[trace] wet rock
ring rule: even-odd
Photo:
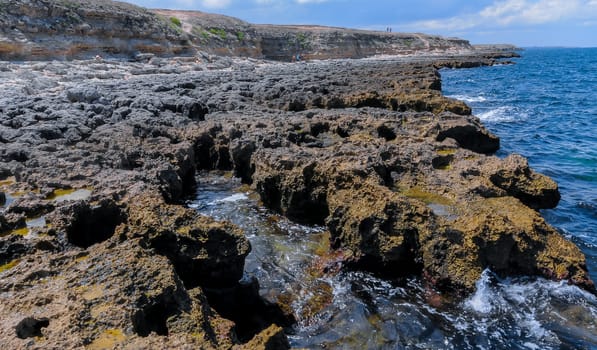
[[[410,202],[385,187],[374,184],[362,183],[350,188],[334,191],[329,195],[330,215],[326,221],[335,247],[350,251],[353,260],[359,268],[376,272],[392,277],[416,274],[420,273],[419,236],[430,226],[432,218],[428,209]]]
[[[289,157],[287,149],[281,149],[271,150],[272,154],[267,155],[262,152],[255,155],[252,166],[255,170],[253,177],[254,185],[261,196],[264,204],[299,222],[322,223],[327,216],[329,211],[326,197],[327,179],[316,171],[316,163],[312,162],[308,153],[303,153],[294,157]]]
[[[528,161],[520,155],[510,155],[497,165],[491,163],[487,164],[486,170],[492,183],[498,187],[506,191],[512,196],[517,198],[530,207],[537,209],[544,209],[556,207],[560,199],[560,195],[557,184],[549,178],[543,175],[534,172],[529,168]]]
[[[148,248],[152,248],[158,253],[168,257],[174,265],[180,277],[188,288],[193,288],[197,286],[222,287],[235,286],[242,277],[245,257],[250,251],[249,242],[238,228],[228,223],[218,222],[205,217],[199,216],[192,210],[179,206],[163,204],[158,198],[144,197],[135,200],[131,205],[128,212],[129,224],[123,233],[130,236],[142,235],[146,237]]]
[[[484,128],[463,103],[441,96],[437,57],[386,60],[306,62],[300,65],[268,64],[204,55],[201,62],[186,58],[151,58],[148,62],[91,61],[9,65],[0,79],[10,79],[11,84],[0,84],[0,177],[14,176],[14,181],[0,183],[2,193],[20,193],[0,214],[0,262],[7,265],[0,280],[0,318],[11,327],[0,328],[0,336],[9,348],[23,348],[31,340],[16,338],[14,326],[28,317],[51,320],[34,342],[44,348],[99,347],[160,348],[231,348],[235,346],[287,349],[287,341],[279,327],[292,323],[290,313],[259,298],[257,282],[242,280],[244,260],[251,249],[247,239],[235,225],[200,216],[182,204],[194,187],[197,170],[228,170],[258,191],[264,204],[297,221],[328,225],[334,249],[331,269],[352,268],[369,270],[391,278],[420,274],[442,293],[470,293],[484,268],[491,268],[500,276],[526,274],[566,280],[593,291],[581,251],[546,224],[535,209],[555,205],[557,186],[531,170],[523,159],[515,156],[502,160],[492,156],[500,142]],[[52,190],[70,188],[90,191],[84,198],[60,201],[51,199]],[[321,310],[330,297],[329,289],[321,285],[322,294],[311,301],[314,309]],[[25,89],[32,79],[44,75],[46,90]],[[46,226],[25,228],[36,215],[44,215]],[[220,71],[208,71],[218,65],[231,68]],[[27,237],[14,233],[13,229],[25,229]]]
[[[246,349],[275,350],[289,349],[291,348],[283,329],[280,326],[272,325],[261,332],[248,342],[244,344],[233,347],[236,350]]]
[[[447,115],[442,115],[442,119],[440,123],[440,130],[437,136],[437,141],[443,141],[447,138],[451,138],[457,141],[460,146],[475,152],[489,154],[497,151],[500,145],[499,138],[489,132],[481,126],[479,120],[471,117],[466,119]]]
[[[557,278],[552,271],[559,270],[562,277],[593,291],[580,251],[572,245],[563,249],[570,258],[559,263],[554,256],[549,268],[535,257],[549,254],[547,232],[554,232],[537,213],[513,197],[517,184],[519,192],[527,193],[543,186],[549,191],[550,185],[541,183],[542,176],[536,175],[516,158],[503,160],[478,154],[479,147],[473,147],[473,153],[461,144],[462,140],[447,139],[436,141],[437,117],[397,118],[383,125],[394,127],[396,139],[379,134],[379,122],[369,110],[369,120],[353,115],[350,124],[340,118],[331,118],[325,114],[329,130],[343,129],[344,137],[333,139],[327,149],[300,148],[300,145],[259,149],[252,156],[252,183],[265,205],[297,221],[325,223],[332,234],[332,246],[342,251],[348,266],[371,271],[390,277],[397,277],[422,274],[438,289],[445,292],[466,294],[472,291],[483,270],[489,268],[500,276],[523,275],[542,275],[549,278]],[[509,187],[505,181],[498,182],[488,169],[500,169],[501,178],[516,179],[516,184]],[[425,136],[430,137],[435,146],[404,143]],[[473,119],[473,136],[484,131]],[[312,123],[321,117],[311,115],[307,123]],[[294,118],[295,128],[301,128],[301,121]],[[245,137],[253,133],[250,129],[244,133]],[[380,118],[389,118],[387,111]],[[326,132],[316,134],[322,138]]]
[[[449,228],[443,228],[422,239],[423,260],[426,276],[437,285],[446,288],[473,290],[481,272],[487,268],[502,276],[523,275],[543,275],[549,278],[564,279],[590,290],[594,290],[593,284],[582,271],[586,268],[584,260],[577,247],[562,237],[552,228],[533,210],[525,206],[513,197],[504,197],[469,203],[470,209],[458,217]]]
[[[277,330],[280,327],[290,327],[295,321],[292,315],[285,314],[277,304],[271,303],[263,299],[259,293],[259,284],[255,278],[243,280],[233,287],[216,289],[208,288],[204,288],[206,294],[210,304],[219,314],[227,319],[234,321],[235,326],[234,331],[240,341],[248,346],[251,342],[260,341],[272,342],[277,345],[287,344],[287,340],[283,332],[272,332],[271,327],[275,325]],[[259,337],[256,339],[250,339],[254,337]]]

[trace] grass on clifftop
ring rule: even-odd
[[[212,34],[218,36],[223,40],[225,40],[227,36],[227,32],[223,29],[219,28],[210,28],[209,31]]]
[[[169,19],[171,23],[177,27],[182,27],[182,23],[181,20],[175,17],[170,17]]]

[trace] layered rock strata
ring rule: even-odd
[[[229,170],[258,192],[264,205],[297,221],[327,225],[331,235],[331,247],[344,267],[369,270],[390,278],[421,276],[433,289],[448,295],[469,293],[486,267],[503,276],[536,275],[567,281],[594,292],[580,250],[546,223],[536,209],[552,207],[560,200],[556,183],[531,169],[524,158],[515,154],[503,159],[490,155],[499,148],[499,139],[485,129],[464,103],[443,96],[437,67],[488,64],[485,58],[396,58],[384,60],[339,60],[293,64],[277,64],[211,57],[211,64],[184,59],[152,59],[148,64],[103,61],[4,63],[0,102],[0,190],[4,195],[0,216],[0,314],[6,327],[0,328],[0,338],[11,348],[127,347],[132,348],[283,348],[289,346],[281,328],[293,323],[288,309],[260,299],[256,280],[242,279],[244,259],[251,249],[247,239],[235,225],[203,217],[181,204],[186,195],[192,193],[198,170]]]
[[[153,55],[164,56],[186,55],[193,56],[200,52],[219,55],[250,57],[289,61],[299,55],[304,59],[358,58],[382,55],[425,53],[435,52],[443,55],[469,52],[494,54],[495,50],[472,47],[467,40],[422,34],[392,33],[317,26],[290,26],[254,25],[235,18],[199,12],[185,11],[149,10],[129,4],[106,0],[94,1],[72,0],[0,0],[0,59],[42,60],[53,59],[77,59],[93,57],[97,55],[145,60]]]

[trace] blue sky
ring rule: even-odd
[[[597,47],[597,0],[389,0],[376,1],[368,0],[128,0],[127,2],[150,8],[184,9],[218,13],[236,17],[254,23],[289,24],[315,24],[355,28],[383,30],[390,25],[394,31],[417,32],[461,37],[475,43],[510,43],[525,47],[532,46],[568,46]]]

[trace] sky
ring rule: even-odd
[[[252,23],[269,24],[311,24],[385,31],[387,27],[391,27],[393,31],[426,33],[466,39],[474,44],[505,43],[513,44],[523,47],[542,46],[597,47],[597,0],[383,0],[379,1],[365,0],[127,0],[125,1],[149,8],[158,8],[196,10],[233,16]]]

